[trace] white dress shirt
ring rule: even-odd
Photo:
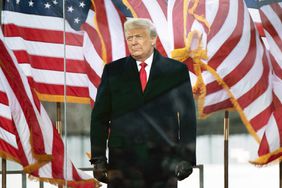
[[[149,77],[152,64],[153,58],[154,53],[153,53],[148,57],[150,58],[147,58],[144,62],[148,65],[145,67],[147,78],[147,82],[149,78]],[[140,61],[136,61],[138,70],[139,72],[141,68],[140,63],[143,63]]]

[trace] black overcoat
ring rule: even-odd
[[[118,182],[124,187],[165,187],[159,182],[164,182],[174,175],[170,168],[174,161],[179,161],[184,160],[189,162],[194,166],[196,162],[195,152],[196,138],[196,121],[195,108],[188,70],[185,65],[172,59],[161,56],[157,50],[154,50],[152,66],[147,85],[144,92],[142,92],[136,61],[130,56],[120,59],[109,64],[105,65],[100,86],[99,87],[91,119],[91,152],[93,157],[106,156],[106,148],[109,148],[109,167],[120,178]],[[110,185],[109,187],[119,187]]]

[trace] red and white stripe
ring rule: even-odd
[[[89,10],[88,15],[86,21],[82,26],[82,30],[85,31],[84,38],[83,52],[86,63],[86,68],[88,77],[90,81],[89,84],[89,94],[91,99],[95,99],[100,80],[103,70],[104,64],[118,59],[126,56],[128,53],[124,36],[123,28],[123,24],[126,18],[118,12],[111,0],[100,1],[95,0],[92,5],[92,9]],[[98,11],[95,13],[94,7]],[[105,57],[102,55],[105,54]]]
[[[121,14],[118,11],[114,5],[111,0],[94,0],[93,3],[95,13],[95,17],[91,20],[95,19],[96,25],[98,27],[94,28],[101,34],[100,39],[105,46],[106,53],[107,57],[105,63],[108,63],[112,61],[126,56],[127,52],[124,34],[123,29],[123,22],[125,21],[125,17]]]
[[[69,159],[64,159],[65,155],[64,146],[60,136],[56,130],[39,100],[30,87],[26,77],[21,71],[16,58],[12,52],[5,45],[3,41],[3,35],[1,34],[0,48],[1,52],[0,57],[1,64],[0,75],[0,107],[4,110],[0,112],[0,140],[1,156],[6,158],[15,160],[21,164],[26,172],[44,181],[49,181],[56,183],[63,184],[64,180],[68,180],[68,185],[76,187],[82,186],[85,187],[94,187],[96,184],[92,177],[75,168]],[[64,161],[68,162],[67,168],[65,170]]]
[[[271,63],[272,69],[272,73],[271,82],[273,89],[273,100],[272,107],[273,113],[268,122],[268,126],[267,126],[260,145],[258,153],[259,157],[255,162],[259,164],[265,164],[270,162],[276,159],[281,159],[282,153],[281,149],[282,143],[281,145],[282,132],[281,134],[282,126],[282,120],[281,116],[282,112],[282,52],[282,2],[278,3],[274,3],[267,5],[262,6],[259,10],[259,14],[263,31],[265,38],[266,45],[269,51],[269,58]]]
[[[23,151],[22,146],[20,141],[19,143],[19,139],[16,128],[12,119],[11,110],[9,106],[9,103],[8,98],[6,94],[4,84],[2,83],[2,79],[0,79],[0,156],[4,158],[8,158],[15,161],[19,162],[22,164],[27,165],[28,163],[26,158],[25,155],[22,155]],[[1,69],[0,70],[2,73]]]
[[[223,11],[223,13],[214,12],[218,15],[211,26],[211,32],[208,36],[208,58],[207,65],[215,71],[217,76],[213,78],[214,74],[207,74],[207,77],[203,72],[203,76],[207,91],[205,99],[204,112],[208,114],[216,111],[233,107],[238,111],[244,124],[252,135],[260,142],[265,136],[266,130],[270,127],[275,127],[278,123],[275,117],[276,112],[273,108],[273,86],[271,78],[271,70],[269,66],[268,61],[264,47],[260,40],[259,34],[250,18],[247,8],[242,1],[231,1],[224,3],[222,1],[218,3],[218,11]],[[218,84],[218,80],[226,87],[221,88]],[[278,132],[271,136],[275,139]],[[220,6],[228,6],[224,8]],[[217,32],[212,32],[214,29]],[[223,90],[227,91],[224,94]]]
[[[206,15],[212,15],[213,20],[208,22],[211,24],[210,32],[207,37],[207,41],[208,59],[206,63],[210,69],[203,71],[202,74],[206,88],[206,93],[203,111],[204,114],[209,114],[216,111],[234,107],[239,113],[243,122],[252,135],[258,140],[260,140],[270,118],[272,114],[271,106],[272,102],[272,86],[270,82],[270,70],[264,48],[260,40],[259,35],[251,19],[247,8],[242,0],[238,1],[232,1],[221,0],[217,1],[206,1]]]
[[[206,47],[206,42],[207,36],[206,31],[206,27],[193,17],[192,15],[188,14],[188,9],[192,7],[194,2],[185,0],[168,0],[167,5],[167,16],[168,24],[169,38],[172,48],[171,48],[168,56],[170,57],[171,55],[171,51],[177,49],[184,48],[185,46],[185,42],[189,32],[192,31],[197,31],[201,33],[202,35],[202,46],[204,50]],[[184,62],[187,66],[189,70],[191,82],[193,87],[195,88],[195,85],[197,80],[193,66],[193,62],[190,58]],[[205,15],[205,8],[201,5],[205,5],[204,4],[200,4],[201,8],[199,9],[198,7],[196,14],[203,16]],[[194,49],[195,45],[192,41],[191,49]],[[187,12],[184,12],[184,10],[187,10]],[[183,7],[187,6],[185,9]]]
[[[64,58],[63,29],[63,19],[59,18],[45,16],[31,15],[4,10],[2,13],[2,22],[3,26],[4,40],[10,49],[12,49],[23,71],[27,75],[32,86],[36,89],[41,99],[52,101],[63,101],[56,96],[63,96],[64,92]],[[67,70],[66,74],[67,88],[67,95],[70,102],[81,102],[85,103],[89,102],[89,95],[88,86],[89,82],[85,67],[86,62],[85,62],[83,54],[83,32],[74,31],[66,22],[66,48]],[[74,97],[77,101],[73,101]]]
[[[282,89],[281,78],[281,63],[282,56],[281,37],[282,33],[281,16],[281,3],[266,7],[263,7],[260,11],[263,20],[267,19],[272,24],[266,24],[269,28],[262,30],[262,25],[259,18],[255,17],[254,24],[245,5],[243,0],[238,1],[218,0],[206,0],[200,2],[196,10],[199,15],[204,15],[210,26],[210,31],[207,33],[201,24],[193,24],[198,22],[189,15],[187,19],[191,23],[186,25],[188,32],[195,29],[207,35],[207,41],[206,45],[208,54],[208,60],[203,60],[206,66],[202,66],[202,71],[201,75],[205,86],[205,96],[201,107],[203,115],[209,115],[216,111],[234,108],[239,112],[242,120],[251,134],[261,143],[258,155],[257,164],[265,164],[279,157],[280,153],[277,154],[280,148],[280,137],[279,133],[282,126],[278,111],[281,113],[281,93]],[[172,0],[168,2],[169,8],[168,19],[172,20],[170,25],[172,33],[180,34],[180,38],[169,37],[174,40],[174,48],[182,48],[185,45],[181,39],[185,39],[184,28],[180,27],[174,28],[173,26],[179,24],[179,20],[174,18],[177,16],[182,21],[184,20],[182,11],[185,1],[176,1]],[[266,36],[270,51],[270,57],[272,64],[274,76],[270,66],[266,50],[258,35]],[[265,161],[261,161],[261,156],[268,154],[272,152],[276,155],[271,156]],[[189,8],[192,5],[188,3]],[[203,39],[203,47],[205,43]]]

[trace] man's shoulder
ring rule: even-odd
[[[174,59],[167,57],[163,57],[164,59],[163,63],[165,63],[169,68],[182,69],[187,69],[187,68],[186,64],[183,63]]]
[[[181,66],[185,65],[185,64],[179,61],[168,57],[163,57],[165,58],[167,62],[171,62],[179,66]]]
[[[128,60],[129,56],[125,56],[127,57],[123,57],[116,60],[111,63],[113,64],[124,63]]]
[[[164,64],[168,65],[169,67],[180,68],[185,68],[186,66],[185,64],[181,62],[171,58],[164,56],[161,54],[156,50],[154,51],[156,52],[154,52],[156,56],[155,60],[156,59],[158,61],[159,61]]]
[[[109,68],[112,69],[112,68],[116,68],[124,65],[128,60],[128,56],[126,57],[124,57],[113,61],[105,65]]]

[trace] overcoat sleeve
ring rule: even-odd
[[[91,154],[92,158],[95,157],[105,157],[106,149],[106,143],[108,136],[110,122],[111,112],[111,95],[109,83],[109,80],[108,65],[105,65],[102,76],[100,85],[98,89],[96,98],[93,110],[92,109],[91,120],[90,134],[91,146]]]
[[[194,165],[196,164],[196,115],[195,104],[194,102],[192,89],[189,76],[189,73],[186,68],[186,73],[185,73],[181,75],[185,75],[186,79],[184,90],[182,90],[181,95],[183,95],[179,97],[179,101],[176,102],[179,104],[178,110],[179,108],[179,120],[178,124],[179,128],[179,134],[178,147],[182,156],[183,159],[190,162]]]

